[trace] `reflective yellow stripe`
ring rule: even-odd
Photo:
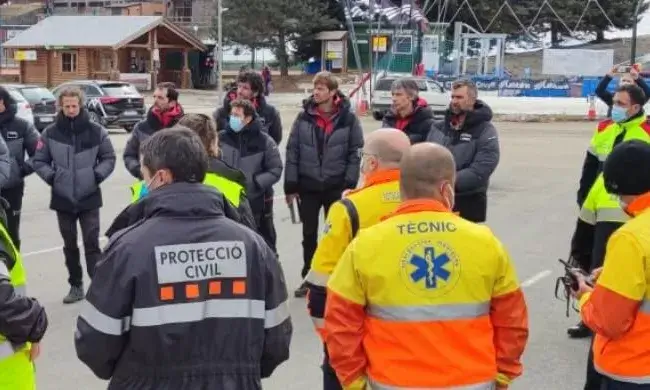
[[[615,208],[601,208],[597,209],[595,213],[596,217],[596,222],[618,222],[623,223],[627,222],[630,218],[619,206]]]
[[[367,310],[369,315],[376,318],[385,320],[408,321],[418,321],[447,320],[469,318],[475,318],[487,315],[490,309],[490,302],[483,302],[472,304],[452,304],[419,306],[391,306],[370,305]]]
[[[239,207],[242,194],[245,193],[244,187],[238,183],[217,175],[213,173],[207,173],[203,182],[204,184],[212,187],[216,189],[224,195],[228,201],[234,205],[234,207]]]
[[[371,379],[369,379],[370,390],[494,390],[496,385],[494,381],[485,382],[477,384],[457,386],[439,387],[434,388],[432,387],[423,387],[419,388],[413,387],[404,387],[385,385]]]
[[[289,318],[289,313],[286,302],[271,310],[265,310],[265,302],[261,300],[237,299],[214,299],[201,302],[171,304],[147,308],[134,308],[131,319],[131,326],[146,327],[177,323],[197,322],[207,318],[240,318],[263,319],[265,323],[265,327],[270,328],[279,324]]]
[[[130,329],[130,317],[120,318],[114,318],[107,315],[98,310],[96,307],[87,301],[85,301],[80,311],[79,317],[83,319],[89,326],[102,333],[117,336],[124,334]]]
[[[597,217],[596,216],[596,212],[592,210],[590,210],[583,206],[580,210],[579,217],[579,219],[590,225],[595,225]]]
[[[328,282],[329,276],[328,274],[316,272],[312,268],[307,275],[305,279],[305,281],[315,286],[324,287],[326,287]]]
[[[596,364],[593,364],[597,372],[614,380],[627,383],[640,384],[650,384],[650,376],[633,377],[617,375],[606,371],[601,368]]]

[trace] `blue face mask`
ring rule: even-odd
[[[613,106],[611,114],[611,118],[614,122],[618,123],[621,123],[627,120],[628,116],[625,108],[617,106]]]
[[[237,133],[241,131],[244,127],[242,119],[238,117],[231,115],[229,118],[229,126],[231,130]]]

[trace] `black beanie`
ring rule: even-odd
[[[637,140],[630,140],[622,143],[615,147],[609,155],[605,162],[603,172],[606,191],[611,194],[618,195],[640,195],[650,191],[650,144]]]

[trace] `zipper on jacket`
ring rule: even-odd
[[[71,154],[69,154],[71,161],[69,165],[71,168],[71,175],[73,179],[73,197],[77,196],[76,195],[75,190],[74,179],[76,175],[75,157],[76,143],[76,135],[75,131],[74,120],[71,120],[72,139],[72,143]]]

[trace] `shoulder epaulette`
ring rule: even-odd
[[[615,122],[611,119],[606,119],[604,120],[599,122],[597,127],[597,131],[600,132],[604,131],[604,130],[612,124]]]

